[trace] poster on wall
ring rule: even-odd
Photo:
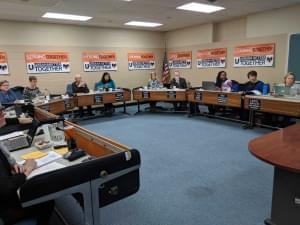
[[[0,52],[0,75],[7,75],[9,74],[8,65],[7,54],[4,52]]]
[[[185,51],[183,52],[170,52],[168,56],[169,65],[170,69],[190,69],[192,65],[192,52],[190,51]]]
[[[135,52],[131,52],[133,53],[128,53],[128,69],[131,70],[150,70],[155,69],[155,57],[154,53],[147,53]]]
[[[70,72],[70,66],[69,57],[68,53],[64,52],[27,52],[26,51],[25,56],[27,71],[28,74],[49,73],[66,73]]]
[[[227,49],[225,48],[219,48],[215,49],[211,49],[199,50],[197,53],[197,68],[224,68],[226,67],[226,63]]]
[[[234,52],[234,67],[271,67],[274,65],[275,57],[275,43],[269,43],[267,44],[247,45],[243,46],[239,46],[235,47]]]
[[[82,57],[84,69],[85,72],[90,72],[109,71],[116,71],[117,69],[116,53],[114,52],[94,51],[85,51],[87,52],[83,52]]]

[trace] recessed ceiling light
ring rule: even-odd
[[[131,2],[133,0],[122,0],[126,2]]]
[[[158,23],[149,22],[137,21],[131,21],[124,24],[125,25],[133,26],[148,27],[156,27],[161,26],[164,24]]]
[[[48,12],[46,13],[41,17],[46,18],[57,19],[66,20],[83,21],[87,21],[91,19],[92,19],[92,17],[86,16],[74,15],[68,14],[54,13]]]
[[[189,3],[182,5],[178,7],[177,8],[177,9],[191,11],[206,13],[211,13],[222,10],[226,9],[224,7],[212,5],[199,3],[194,2],[190,2],[192,3]]]

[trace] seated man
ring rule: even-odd
[[[9,82],[7,80],[4,80],[0,81],[0,103],[5,104],[13,104],[17,99],[17,97],[14,92],[10,90],[9,86]]]
[[[29,76],[29,86],[28,86],[24,89],[23,96],[24,100],[26,100],[33,101],[31,100],[42,94],[38,87],[37,86],[37,77],[35,76]]]
[[[86,83],[82,81],[82,78],[80,74],[76,74],[74,80],[75,80],[72,84],[72,90],[74,94],[77,93],[89,93],[89,89]],[[88,114],[90,116],[92,116],[93,115],[91,106],[87,106]],[[79,107],[80,117],[83,117],[84,115],[84,111],[83,107]]]
[[[19,199],[17,194],[17,190],[25,183],[27,177],[36,167],[36,162],[33,160],[27,160],[23,166],[18,165],[15,160],[11,157],[4,147],[0,145],[0,218],[4,223],[6,225],[12,225],[27,218],[33,217],[37,218],[37,225],[47,225],[53,210],[54,204],[52,201],[24,208],[20,204]]]
[[[5,118],[5,114],[4,109],[0,103],[0,135],[4,135],[11,132],[28,129],[32,122],[32,118],[23,116],[23,115],[18,118]]]
[[[242,91],[249,91],[256,90],[262,93],[263,93],[263,89],[264,83],[261,81],[257,79],[257,75],[258,76],[256,71],[250,71],[247,75],[249,81],[244,84],[244,90]]]
[[[174,74],[174,78],[171,80],[170,84],[170,88],[176,88],[183,89],[187,89],[187,84],[185,79],[181,77],[180,78],[180,73],[179,71],[175,71]],[[186,102],[180,102],[180,109],[185,109],[186,107]],[[178,102],[173,102],[174,108],[176,110],[178,110]]]

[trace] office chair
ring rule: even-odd
[[[72,84],[67,84],[66,89],[66,94],[68,94],[70,96],[74,95],[73,94]]]
[[[11,90],[12,91],[14,92],[17,97],[17,99],[23,99],[23,95],[24,87],[20,86],[14,86],[16,87],[12,87]]]

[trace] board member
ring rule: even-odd
[[[31,100],[42,94],[38,87],[37,86],[37,77],[35,76],[29,76],[29,86],[25,87],[24,91],[23,92],[23,96],[24,100],[26,100],[33,101]]]
[[[74,82],[72,84],[72,89],[73,93],[89,93],[89,89],[87,85],[82,79],[82,78],[80,74],[76,74],[74,78]],[[93,117],[92,108],[91,106],[87,106],[88,115]],[[84,109],[81,105],[79,108],[80,117],[82,118],[84,115]]]
[[[185,79],[181,77],[180,78],[180,73],[179,71],[175,71],[174,73],[174,77],[171,81],[170,83],[170,87],[172,88],[187,89],[187,83]],[[182,110],[186,109],[186,102],[173,102],[174,110]],[[178,107],[178,104],[180,104],[180,107]]]
[[[1,80],[3,81],[0,81],[0,103],[5,104],[13,104],[17,99],[17,97],[15,93],[11,90],[10,89],[9,85],[9,81],[5,80]]]

